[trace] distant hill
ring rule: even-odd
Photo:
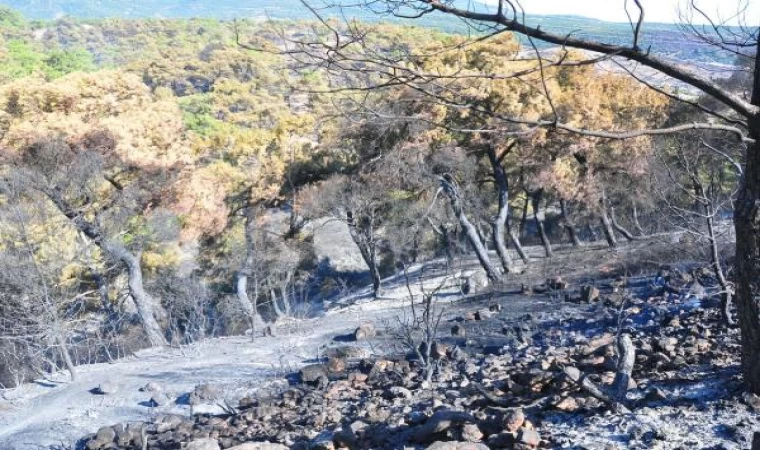
[[[298,0],[0,0],[0,4],[19,10],[28,18],[48,20],[66,16],[89,19],[112,17],[125,18],[204,18],[227,19],[241,18],[306,19],[314,17]],[[727,53],[717,53],[712,48],[689,40],[676,25],[649,23],[645,25],[642,46],[650,46],[653,52],[687,64],[733,65],[733,56]],[[631,34],[630,25],[626,23],[613,23],[576,16],[528,16],[528,22],[548,30],[590,37],[611,44],[629,43]],[[450,32],[464,32],[467,28],[462,22],[441,14],[431,14],[413,22],[419,25],[435,27]],[[349,9],[345,15],[367,21],[394,20],[393,17],[383,16],[356,9]],[[477,8],[488,9],[487,5],[475,3]],[[331,11],[325,11],[324,15],[330,15]]]

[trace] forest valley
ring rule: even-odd
[[[213,337],[246,335],[255,340],[276,333],[277,325],[316,317],[335,302],[371,284],[370,298],[390,298],[384,280],[430,262],[449,264],[472,257],[479,269],[462,279],[459,295],[492,292],[515,284],[525,293],[550,291],[553,295],[568,288],[560,273],[551,273],[538,290],[519,277],[558,258],[572,265],[577,251],[580,266],[584,249],[608,247],[623,255],[613,270],[623,278],[643,273],[625,263],[626,248],[643,243],[668,249],[669,261],[646,260],[650,275],[675,259],[696,271],[680,275],[709,289],[717,330],[742,333],[741,365],[746,390],[760,394],[760,315],[757,300],[760,179],[756,147],[760,90],[755,63],[757,28],[746,28],[743,42],[727,42],[716,30],[685,27],[719,50],[736,54],[733,73],[716,81],[693,74],[699,70],[658,59],[639,48],[637,26],[632,46],[617,47],[569,37],[563,40],[519,23],[519,15],[477,13],[434,1],[382,2],[388,13],[406,17],[435,11],[468,20],[476,34],[465,36],[402,24],[372,24],[323,18],[315,8],[313,21],[125,20],[120,19],[31,21],[10,9],[0,7],[0,388],[8,389],[64,369],[74,381],[81,366],[116,360],[147,347],[181,347]],[[448,355],[435,341],[442,321],[434,306],[439,287],[421,289],[418,319],[399,336],[409,350],[430,383],[435,375],[430,355]],[[625,390],[633,367],[633,344],[621,325],[609,345],[617,372],[614,396],[572,370],[565,375],[609,409],[628,412]],[[654,82],[623,59],[666,74],[691,89]],[[350,237],[351,250],[338,241],[315,245],[321,229],[329,225]],[[360,255],[358,263],[345,267],[325,256],[324,245]],[[600,293],[591,285],[581,288],[580,298],[594,303]],[[436,419],[457,424],[471,419],[456,414]],[[444,281],[456,284],[461,276],[445,272]],[[540,52],[531,39],[555,45]],[[629,302],[614,303],[622,318]],[[319,373],[309,381],[328,383]]]

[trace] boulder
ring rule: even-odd
[[[327,364],[327,369],[329,373],[334,374],[339,374],[345,372],[347,366],[344,358],[336,357],[330,357]]]
[[[659,388],[653,387],[648,390],[644,398],[644,401],[649,402],[660,402],[668,400],[668,396],[666,392]]]
[[[110,395],[115,394],[118,390],[118,384],[108,381],[101,383],[90,392],[99,395]]]
[[[430,353],[430,357],[436,360],[440,360],[446,358],[449,349],[447,345],[437,341],[434,341],[431,347]]]
[[[347,359],[354,358],[365,358],[369,356],[369,352],[365,349],[360,347],[354,346],[340,346],[327,349],[325,353],[327,357],[334,357]]]
[[[94,437],[86,444],[85,448],[88,450],[99,450],[111,447],[116,437],[116,433],[114,429],[110,427],[101,427],[98,431]]]
[[[523,410],[519,408],[507,411],[503,418],[503,424],[506,431],[511,432],[515,432],[521,428],[525,422],[526,418],[525,414]]]
[[[482,443],[464,442],[457,442],[453,441],[443,442],[439,441],[432,444],[425,449],[428,450],[487,450],[490,448]]]
[[[168,405],[171,401],[167,395],[161,392],[155,392],[151,397],[150,402],[153,407],[160,407]]]
[[[228,448],[227,450],[288,450],[288,447],[282,444],[265,442],[248,442]]]
[[[483,440],[484,435],[476,424],[469,423],[462,426],[462,438],[469,442],[479,442]]]
[[[156,421],[156,431],[159,433],[163,433],[168,431],[173,430],[180,426],[183,422],[183,417],[176,415],[172,414],[170,415],[160,416]]]
[[[116,444],[122,447],[126,447],[130,445],[137,445],[141,444],[145,429],[145,425],[138,423],[126,424],[128,425],[120,424],[116,424],[113,428],[116,433],[116,438],[115,440]]]
[[[575,411],[579,408],[578,401],[573,397],[566,397],[555,403],[554,407],[560,411],[571,412]]]
[[[359,249],[351,237],[349,227],[344,221],[331,217],[326,217],[313,221],[313,244],[314,254],[321,269],[327,275],[337,274],[342,276],[365,277],[369,272],[366,264]]]
[[[522,427],[517,434],[516,443],[521,444],[533,448],[537,448],[541,441],[540,435],[534,430],[529,429]]]
[[[485,271],[476,271],[464,277],[462,281],[462,294],[469,295],[484,292],[490,285],[488,278]]]
[[[310,450],[335,450],[335,445],[333,441],[333,433],[326,430],[321,432],[317,437],[313,439],[310,446],[309,445]]]
[[[755,412],[760,412],[760,396],[752,393],[745,393],[744,398],[745,403]]]
[[[221,390],[210,384],[204,383],[196,386],[195,388],[188,397],[188,403],[191,405],[197,405],[214,403],[223,396]]]
[[[188,443],[185,449],[188,450],[221,450],[218,441],[215,439],[197,439]]]
[[[196,404],[191,406],[191,415],[206,415],[215,416],[227,414],[227,411],[218,404]]]
[[[329,380],[328,375],[328,367],[324,364],[311,364],[313,365],[308,365],[302,368],[299,372],[300,379],[302,383],[307,384],[315,385],[320,388],[325,388]]]
[[[355,340],[359,341],[375,337],[376,335],[376,329],[373,323],[367,322],[361,325],[355,330],[354,335]]]
[[[545,284],[549,289],[556,290],[564,290],[568,288],[568,283],[560,277],[556,276],[557,277],[552,277],[547,279]]]
[[[408,389],[400,386],[394,386],[389,389],[389,392],[393,398],[402,398],[406,400],[410,400],[413,396],[412,392]]]
[[[580,291],[580,301],[586,303],[590,303],[598,301],[600,296],[600,292],[598,288],[592,285],[582,285]]]
[[[139,389],[142,392],[151,392],[149,393],[161,392],[163,391],[163,387],[157,383],[152,381],[150,382],[149,382],[144,386]]]

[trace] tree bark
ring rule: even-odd
[[[529,193],[525,190],[525,201],[522,208],[521,217],[519,228],[519,236],[524,236],[525,231],[525,227],[528,219],[528,211],[530,203],[530,197]]]
[[[286,317],[292,316],[292,312],[291,305],[292,301],[290,289],[292,280],[293,282],[294,273],[289,270],[285,278],[281,280],[279,288],[280,288],[280,295],[282,302],[282,309]]]
[[[512,260],[507,249],[505,239],[507,229],[509,222],[509,188],[507,176],[500,162],[493,145],[487,145],[486,151],[494,176],[498,199],[498,207],[497,214],[493,221],[493,236],[494,246],[500,259],[504,273],[510,273],[514,270]]]
[[[480,240],[484,248],[488,251],[488,229],[486,228],[484,229],[483,223],[480,219],[476,219],[476,229]]]
[[[56,330],[56,339],[58,343],[61,355],[67,370],[70,374],[70,381],[76,381],[77,377],[77,371],[74,363],[71,358],[67,342],[61,330]]]
[[[540,238],[545,251],[546,257],[553,257],[553,252],[551,243],[546,233],[543,214],[540,210],[540,204],[543,198],[543,188],[539,188],[531,194],[534,220],[537,227]]]
[[[560,198],[560,205],[563,222],[563,225],[568,235],[571,244],[575,247],[581,246],[582,242],[578,236],[575,225],[572,220],[569,214],[567,203],[563,198]]]
[[[527,265],[530,263],[530,259],[522,246],[518,235],[516,231],[512,229],[511,225],[508,221],[507,228],[509,232],[510,239],[522,261]]]
[[[644,230],[640,223],[638,215],[638,208],[637,208],[635,203],[634,203],[632,212],[633,216],[634,224],[639,233],[643,236],[647,234]]]
[[[248,279],[252,274],[254,266],[255,248],[254,236],[255,220],[255,215],[252,207],[248,205],[245,209],[245,223],[244,227],[245,243],[245,259],[240,269],[235,276],[236,297],[240,306],[244,313],[251,329],[252,340],[255,336],[257,322],[261,322],[257,311],[256,298],[251,302],[247,292],[248,284]]]
[[[736,303],[742,341],[742,369],[744,381],[749,391],[760,395],[760,295],[760,231],[760,113],[756,113],[749,121],[749,135],[755,142],[747,146],[744,176],[741,182],[734,213],[736,241],[737,280]],[[760,50],[755,56],[754,79],[751,102],[755,106],[760,105]],[[760,34],[756,43],[760,44]]]
[[[691,174],[694,186],[695,196],[702,206],[707,228],[707,236],[710,247],[710,255],[713,272],[721,288],[721,301],[720,310],[723,321],[726,325],[731,326],[736,325],[731,315],[730,308],[733,295],[733,288],[726,278],[721,264],[716,231],[714,221],[715,212],[713,207],[713,203],[705,191],[704,187],[699,181],[699,174],[695,172]]]
[[[564,372],[568,379],[583,389],[591,395],[609,406],[618,413],[627,414],[631,411],[623,404],[611,396],[579,370],[575,367],[569,366],[563,369]]]
[[[371,217],[362,217],[357,219],[353,213],[349,211],[347,214],[347,223],[352,239],[359,249],[363,259],[368,268],[372,280],[373,290],[373,295],[376,299],[380,296],[381,286],[381,279],[377,257],[374,227],[374,219]]]
[[[459,192],[453,179],[448,175],[443,175],[440,179],[441,186],[444,192],[449,198],[453,211],[466,235],[481,265],[484,269],[489,280],[493,283],[499,282],[500,276],[491,262],[487,252],[480,239],[476,228],[468,219],[464,213]]]
[[[730,309],[733,295],[733,288],[726,278],[721,264],[717,238],[714,227],[714,219],[711,213],[707,213],[707,221],[708,233],[710,245],[710,249],[713,271],[721,288],[721,315],[723,320],[726,325],[731,326],[735,325],[735,321],[731,315]],[[707,204],[706,211],[711,209]]]
[[[631,233],[618,222],[615,213],[614,207],[610,207],[610,215],[613,228],[625,237],[628,241],[632,241],[636,240],[635,236]]]
[[[129,293],[135,303],[139,315],[151,346],[162,346],[168,344],[158,320],[165,320],[166,314],[161,305],[144,290],[143,276],[140,258],[140,253],[136,254],[131,253],[124,247],[118,244],[112,243],[104,243],[104,247],[108,253],[116,258],[124,264],[127,268]]]
[[[588,232],[591,237],[591,240],[594,242],[598,241],[598,235],[596,231],[593,226],[589,223],[586,224],[587,230]]]
[[[614,385],[616,401],[625,404],[631,376],[635,361],[635,347],[629,335],[627,334],[622,334],[618,336],[616,344],[617,350],[617,370]]]
[[[607,212],[607,206],[606,195],[602,189],[600,204],[600,214],[601,222],[606,241],[610,247],[616,247],[617,243],[612,224]]]

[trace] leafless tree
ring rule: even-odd
[[[15,352],[20,361],[17,365],[8,360],[9,353],[2,352],[8,370],[19,370],[30,369],[38,374],[42,373],[45,365],[57,370],[59,362],[68,370],[72,381],[76,379],[77,371],[69,346],[72,335],[70,322],[75,319],[73,311],[77,302],[87,297],[87,291],[76,292],[80,285],[76,281],[67,286],[61,279],[67,265],[78,260],[78,254],[66,255],[62,252],[50,254],[42,261],[39,253],[47,238],[46,234],[34,233],[32,229],[40,224],[55,222],[38,203],[24,201],[23,183],[18,178],[4,181],[0,187],[0,196],[5,197],[0,213],[0,229],[2,253],[0,258],[0,341],[2,348]],[[16,382],[23,381],[24,377],[20,376]]]
[[[143,235],[131,233],[123,226],[134,212],[134,205],[147,205],[154,199],[149,189],[139,183],[123,184],[117,178],[129,173],[131,169],[117,163],[111,152],[116,142],[109,133],[95,133],[85,138],[79,145],[73,146],[59,139],[53,138],[37,142],[24,149],[20,156],[6,155],[15,168],[17,176],[23,177],[26,188],[43,195],[69,222],[75,229],[100,248],[106,256],[121,263],[128,273],[129,293],[134,302],[151,346],[168,344],[159,321],[166,319],[162,305],[145,290],[141,258]],[[96,190],[100,182],[108,182],[112,188],[109,198],[99,201]],[[156,175],[154,181],[161,179]],[[125,242],[131,240],[131,246]]]
[[[735,197],[736,180],[741,176],[742,167],[734,158],[735,150],[730,148],[723,150],[717,148],[724,143],[722,139],[711,139],[712,143],[699,135],[667,138],[654,154],[662,170],[654,173],[653,193],[665,207],[662,212],[672,227],[679,229],[699,242],[705,242],[705,253],[720,289],[721,301],[721,312],[726,323],[732,326],[733,322],[730,310],[734,287],[727,277],[721,248],[730,233],[721,217],[734,209],[732,203]]]
[[[408,295],[409,306],[404,308],[402,314],[395,318],[398,323],[397,332],[403,344],[407,350],[415,354],[423,368],[426,380],[431,381],[435,371],[437,362],[445,355],[435,354],[441,352],[443,348],[437,340],[442,317],[445,309],[436,302],[437,298],[441,291],[450,286],[451,279],[450,272],[451,267],[447,261],[442,271],[438,271],[421,266],[415,274],[411,274],[409,268],[405,266],[403,274]],[[432,285],[426,285],[426,281],[432,281]]]

